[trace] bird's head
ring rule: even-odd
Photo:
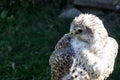
[[[90,43],[91,42],[95,42],[96,40],[101,41],[101,40],[106,38],[107,36],[108,38],[108,34],[105,28],[104,27],[103,23],[102,22],[97,16],[90,14],[82,14],[77,17],[75,17],[75,18],[71,24],[70,30],[70,34],[72,38],[78,38],[76,39],[80,40]]]

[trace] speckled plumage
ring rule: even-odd
[[[69,70],[73,62],[72,57],[74,57],[74,55],[75,55],[70,43],[71,38],[70,37],[68,34],[65,34],[58,42],[56,46],[55,45],[55,49],[50,57],[49,62],[51,66],[51,80],[62,80],[62,77],[65,77],[63,76],[69,74]]]
[[[118,45],[115,39],[112,38],[108,36],[108,34],[102,22],[97,16],[90,14],[81,14],[81,15],[75,18],[71,24],[70,31],[69,33],[64,35],[57,44],[50,58],[49,62],[51,66],[51,80],[103,80],[107,78],[113,72],[115,59],[118,51]]]

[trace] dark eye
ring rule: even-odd
[[[76,34],[78,34],[82,33],[83,30],[79,29],[80,30],[77,30]]]

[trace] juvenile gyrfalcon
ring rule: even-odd
[[[118,51],[118,45],[115,39],[112,38],[108,36],[108,34],[102,22],[97,16],[90,14],[81,14],[81,15],[75,18],[71,24],[70,31],[69,33],[64,35],[57,44],[54,51],[51,56],[49,62],[51,66],[51,80],[103,80],[107,78],[113,71],[115,59]]]

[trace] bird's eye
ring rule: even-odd
[[[79,29],[80,30],[77,30],[76,34],[78,34],[82,33],[83,30]]]

